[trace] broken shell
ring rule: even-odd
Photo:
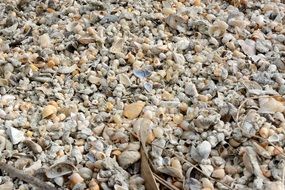
[[[225,172],[223,168],[217,168],[219,169],[215,169],[212,174],[212,177],[215,178],[219,179],[223,179],[225,175]]]
[[[63,74],[69,74],[73,72],[77,69],[77,65],[75,64],[71,66],[62,66],[58,68],[57,72]]]
[[[88,187],[89,185],[89,190],[100,190],[100,188],[98,184],[95,180],[96,179],[93,179],[89,182]]]
[[[141,101],[136,102],[131,104],[125,105],[123,114],[125,114],[123,115],[129,119],[133,119],[139,116],[142,110],[145,105],[145,103]]]
[[[173,177],[175,177],[179,179],[183,179],[184,177],[182,171],[182,169],[180,168],[178,168],[167,166],[163,167],[158,167],[157,170],[162,173],[169,175]]]
[[[44,107],[42,113],[42,118],[46,118],[54,114],[56,114],[57,110],[58,109],[54,106],[52,105],[48,105]]]
[[[47,177],[52,179],[53,178],[59,177],[62,176],[69,174],[70,174],[74,171],[76,171],[76,167],[70,163],[64,162],[60,162],[62,163],[58,163],[53,165],[47,169],[45,174],[46,174]]]
[[[34,153],[38,154],[42,152],[42,147],[38,144],[34,142],[31,140],[27,140],[29,139],[23,141],[23,143],[27,145]]]
[[[118,157],[118,161],[121,167],[126,168],[139,160],[141,156],[139,152],[137,151],[125,151],[121,153]]]
[[[116,38],[118,39],[115,39],[113,43],[111,49],[110,47],[110,52],[115,54],[118,53],[122,53],[123,49],[124,41],[124,39],[120,38]]]
[[[171,14],[173,15],[169,15],[166,19],[166,23],[172,28],[179,31],[180,32],[185,32],[187,27],[186,22],[187,21],[183,20],[185,19],[175,14]]]
[[[269,129],[266,127],[261,127],[259,131],[260,136],[264,138],[268,138],[269,134]]]
[[[0,135],[0,152],[1,152],[5,149],[6,143],[6,138]]]

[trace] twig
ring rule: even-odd
[[[43,182],[37,178],[29,175],[26,173],[11,166],[3,162],[0,162],[0,169],[3,171],[7,172],[10,177],[15,177],[19,178],[19,179],[37,187],[42,190],[56,190],[58,189],[54,187],[44,182]]]

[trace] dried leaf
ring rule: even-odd
[[[141,174],[145,181],[145,184],[146,190],[159,190],[158,184],[156,182],[152,171],[151,170],[150,166],[149,166],[147,158],[145,152],[143,148],[141,148]]]
[[[156,180],[160,183],[166,187],[171,190],[179,190],[179,189],[165,180],[156,174],[153,174]]]

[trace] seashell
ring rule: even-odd
[[[167,52],[169,49],[167,45],[153,45],[150,49],[151,53],[157,55],[161,53]]]
[[[181,124],[183,120],[183,114],[175,114],[173,117],[173,122],[178,125],[179,124]]]
[[[0,78],[0,87],[3,87],[8,86],[9,83],[7,79],[4,79]]]
[[[48,34],[46,33],[40,36],[39,37],[39,41],[38,39],[39,45],[43,48],[49,48],[51,45],[51,40]]]
[[[285,101],[283,99],[279,99],[272,97],[266,97],[264,98],[259,98],[259,105],[260,107],[258,111],[260,113],[268,113],[283,112],[285,107]]]
[[[144,82],[144,87],[146,91],[151,92],[153,89],[153,84],[150,82],[146,82],[145,84]]]
[[[32,140],[27,139],[22,142],[30,148],[28,149],[30,149],[36,154],[38,154],[42,152],[42,147],[38,144],[32,141]]]
[[[209,157],[211,150],[211,144],[207,141],[203,141],[202,143],[197,146],[197,151],[199,155],[200,155],[202,159],[207,159]]]
[[[180,54],[173,52],[173,58],[176,64],[182,65],[185,64],[186,61],[183,55],[181,54]]]
[[[200,6],[201,4],[201,0],[194,0],[193,5],[196,6]]]
[[[96,42],[96,38],[85,36],[81,36],[83,37],[78,38],[78,42],[84,45],[87,45],[91,43],[95,43]]]
[[[22,157],[18,159],[15,161],[15,168],[22,170],[25,168],[27,167],[25,166],[31,165],[33,162],[34,161],[30,158],[26,157]]]
[[[187,170],[186,174],[185,179],[183,183],[183,189],[186,190],[198,190],[202,189],[202,185],[200,181],[196,179],[191,177],[191,173],[193,169],[193,167],[191,167]]]
[[[100,188],[98,184],[95,179],[93,179],[89,182],[88,187],[89,185],[89,190],[100,190]]]
[[[197,97],[199,95],[197,90],[195,84],[191,83],[186,83],[185,86],[185,94],[195,97]]]
[[[162,173],[166,174],[179,179],[182,180],[184,177],[182,173],[182,168],[177,168],[169,166],[165,166],[161,167],[158,167],[157,170]]]
[[[13,144],[17,144],[21,142],[25,139],[24,132],[21,131],[13,127],[9,127],[6,131],[6,132],[10,139]]]
[[[126,168],[133,164],[139,160],[141,156],[139,152],[137,151],[125,151],[121,153],[118,157],[118,161],[120,165],[122,168]]]
[[[280,181],[274,181],[274,182],[266,180],[265,182],[264,189],[269,190],[284,190],[284,183]]]
[[[9,181],[6,182],[0,185],[0,189],[3,190],[10,190],[15,189],[14,184],[13,182]]]
[[[124,40],[123,38],[118,38],[114,39],[114,41],[111,48],[110,47],[110,52],[115,54],[120,53],[122,53],[123,50]]]
[[[70,163],[66,162],[61,162],[57,163],[51,166],[47,169],[45,173],[47,177],[51,179],[62,176],[70,174],[74,171],[76,171],[76,167]]]
[[[61,187],[64,185],[64,179],[61,175],[60,177],[57,177],[53,179],[56,184]]]
[[[86,167],[82,167],[84,168],[80,168],[78,171],[81,177],[85,179],[86,180],[90,180],[92,178],[93,172],[92,170]]]
[[[284,151],[282,147],[278,146],[277,146],[275,147],[274,148],[272,156],[273,155],[279,155],[283,153]]]
[[[217,168],[219,169],[215,169],[212,174],[211,176],[214,178],[221,179],[223,179],[225,176],[225,172],[223,168]]]
[[[283,139],[281,138],[280,137],[280,136],[276,134],[274,134],[268,137],[268,141],[272,143],[277,142],[279,142]]]
[[[186,20],[182,17],[175,14],[173,14],[169,15],[166,19],[166,24],[167,24],[172,28],[178,31],[183,33],[186,32],[187,24],[186,25]]]
[[[190,41],[185,38],[184,38],[180,40],[176,43],[176,48],[181,51],[188,49],[188,48],[190,45]]]
[[[164,131],[163,128],[159,127],[157,127],[153,129],[154,136],[157,138],[163,138]]]
[[[119,82],[125,86],[127,87],[131,86],[132,83],[129,77],[125,74],[120,74],[119,77]]]
[[[69,175],[69,180],[72,187],[76,185],[77,184],[81,183],[85,180],[77,173],[73,173],[70,177]]]
[[[205,190],[206,187],[208,190],[214,190],[214,186],[212,182],[207,178],[201,178],[200,180],[202,183],[203,189]]]
[[[63,74],[69,74],[73,72],[77,69],[77,65],[75,64],[71,65],[73,66],[62,66],[58,68],[57,72]]]
[[[212,26],[209,27],[209,31],[210,35],[215,36],[213,37],[218,37],[224,35],[222,34],[226,33],[226,31],[228,28],[228,24],[223,21],[218,20],[214,22]]]
[[[142,110],[145,105],[145,103],[141,101],[136,102],[131,104],[128,104],[124,106],[124,110],[123,112],[124,116],[128,118],[129,119],[133,119],[139,116]]]
[[[134,70],[133,73],[135,76],[141,79],[149,77],[151,74],[151,72],[147,70]]]
[[[204,173],[206,176],[210,177],[214,170],[214,167],[211,165],[205,165],[201,164],[199,165],[201,169]]]
[[[42,113],[42,118],[46,118],[57,113],[57,108],[55,106],[51,105],[48,105],[44,107]]]
[[[4,136],[0,135],[0,153],[5,149],[6,145],[6,138]]]
[[[271,41],[267,40],[263,40],[259,39],[257,40],[256,41],[256,49],[257,51],[262,53],[266,53],[272,49],[272,46]]]

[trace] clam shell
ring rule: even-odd
[[[42,118],[46,118],[56,113],[57,112],[57,108],[55,106],[51,105],[48,105],[44,107],[42,113]]]
[[[62,163],[58,163],[53,165],[47,169],[45,173],[47,177],[51,179],[62,176],[69,174],[70,174],[74,171],[76,171],[76,167],[70,163],[66,162],[60,162]]]

